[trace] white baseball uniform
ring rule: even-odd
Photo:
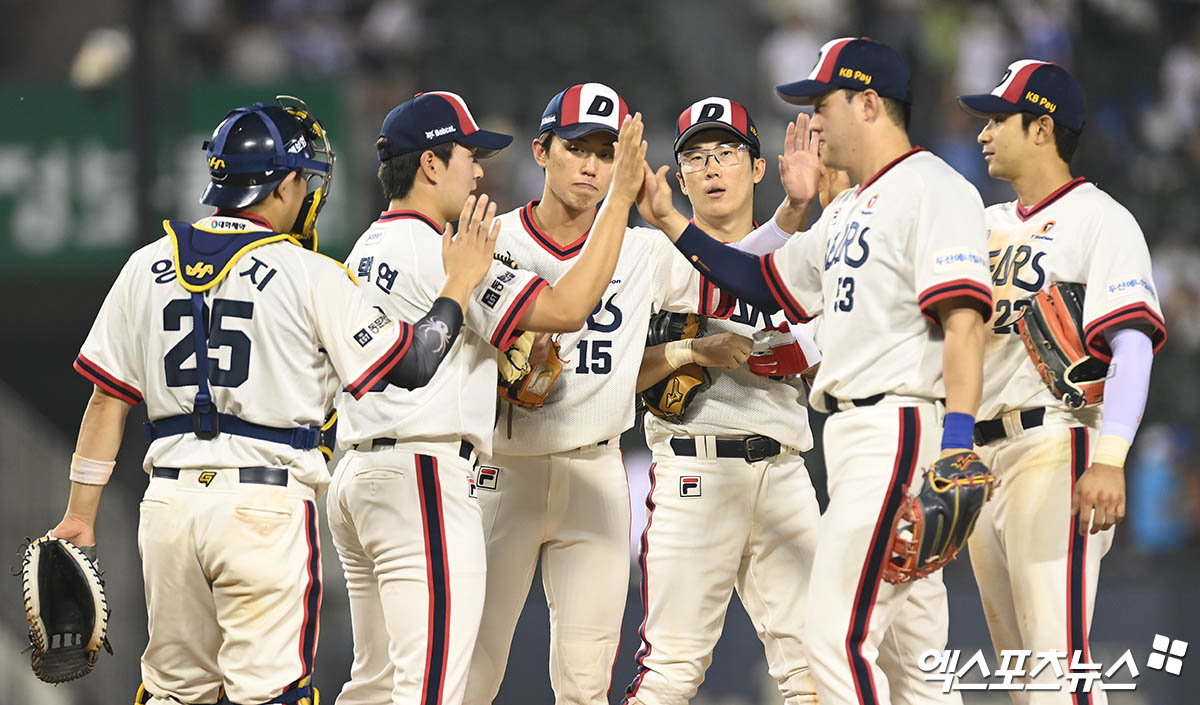
[[[189,432],[159,437],[150,444],[143,465],[152,476],[140,508],[139,547],[143,560],[150,635],[141,663],[144,682],[153,702],[214,702],[222,685],[233,702],[265,703],[310,677],[315,656],[321,588],[316,499],[330,481],[320,452],[227,432],[206,441]],[[412,327],[371,308],[340,264],[275,235],[234,255],[217,283],[202,294],[208,322],[209,385],[216,410],[250,423],[277,429],[321,426],[340,383],[371,384],[405,353]],[[177,262],[173,240],[190,226],[185,223],[172,223],[170,233],[131,255],[106,298],[75,363],[75,368],[104,391],[133,405],[145,401],[151,422],[190,413],[198,387],[190,294],[179,284],[181,270],[222,273],[222,259]],[[215,215],[191,226],[210,242],[269,230],[264,220]]]
[[[634,424],[635,381],[640,368],[650,313],[658,309],[713,313],[723,304],[717,291],[702,279],[658,230],[629,228],[611,282],[583,330],[557,336],[567,363],[541,409],[504,408],[493,442],[495,451],[481,464],[478,484],[489,558],[486,605],[469,677],[467,702],[473,705],[491,703],[501,685],[514,630],[539,559],[551,617],[551,682],[559,703],[606,703],[628,587],[629,500],[627,479],[618,444],[619,435]],[[516,264],[555,281],[565,273],[586,242],[586,236],[563,248],[539,230],[532,216],[533,202],[502,216],[497,252],[508,254]]]
[[[1103,332],[1134,324],[1149,333],[1157,349],[1165,338],[1165,327],[1151,275],[1151,262],[1143,234],[1131,214],[1104,191],[1077,177],[1028,209],[1016,201],[992,206],[986,212],[995,307],[992,330],[986,339],[984,388],[979,419],[1000,419],[1005,436],[975,448],[1002,481],[994,498],[986,505],[970,539],[970,553],[995,648],[1079,653],[1090,663],[1087,636],[1091,623],[1100,561],[1113,542],[1113,529],[1081,537],[1070,511],[1074,484],[1088,467],[1101,416],[1101,405],[1073,411],[1051,394],[1034,367],[1016,329],[1015,321],[1028,306],[1028,299],[1054,282],[1085,283],[1084,329],[1089,352],[1107,361],[1111,356]],[[1069,693],[1067,684],[1058,680],[1059,691],[1014,693],[1014,702],[1106,703],[1105,691]],[[1037,680],[1054,681],[1053,673],[1047,668]]]
[[[764,273],[773,296],[791,320],[800,322],[821,313],[823,361],[814,383],[811,405],[833,413],[826,425],[824,439],[830,503],[821,520],[809,591],[805,638],[809,663],[823,701],[839,703],[891,703],[888,680],[876,659],[889,626],[899,640],[917,650],[944,648],[948,621],[944,591],[937,573],[921,583],[923,614],[897,616],[910,600],[913,584],[894,585],[881,580],[882,563],[890,557],[890,531],[906,484],[922,482],[918,469],[928,466],[939,454],[939,437],[943,339],[931,309],[939,301],[966,296],[991,309],[991,293],[987,267],[982,204],[974,188],[940,159],[919,147],[899,157],[858,187],[843,192],[826,208],[813,228],[764,259]],[[937,687],[905,699],[909,702],[945,702]]]
[[[350,679],[337,700],[341,705],[388,702],[461,703],[483,603],[486,567],[480,511],[475,495],[472,451],[488,454],[495,419],[496,347],[512,343],[516,324],[546,283],[541,277],[496,263],[474,293],[465,314],[463,329],[428,385],[413,391],[380,385],[357,401],[344,393],[339,398],[339,445],[350,448],[337,467],[328,499],[329,522],[349,588],[355,656]],[[359,239],[346,261],[370,299],[391,316],[420,317],[438,296],[444,280],[440,228],[423,215],[409,211],[386,211]]]
[[[735,587],[765,647],[769,670],[788,705],[817,702],[803,647],[804,609],[820,514],[815,492],[800,452],[812,449],[805,384],[797,375],[778,379],[759,376],[742,367],[734,370],[708,368],[713,384],[690,403],[683,423],[673,423],[651,415],[645,417],[646,438],[655,456],[639,557],[645,615],[640,629],[641,647],[636,656],[638,671],[626,692],[628,701],[655,705],[684,705],[695,695],[710,662]],[[707,335],[729,332],[747,336],[783,320],[782,313],[767,314],[739,300],[730,319],[708,321]],[[779,453],[750,462],[746,457],[729,457],[735,445],[754,453],[763,436],[779,442]],[[808,333],[795,327],[810,365],[821,359]]]

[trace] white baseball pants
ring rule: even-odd
[[[980,517],[968,546],[997,658],[1003,650],[1060,651],[1072,655],[1078,650],[1090,662],[1088,643],[1101,559],[1112,545],[1114,529],[1081,537],[1070,511],[1075,482],[1087,470],[1097,431],[1052,419],[1048,410],[1048,425],[1020,432],[1009,438],[975,448],[1002,483]],[[1068,679],[1056,679],[1052,669],[1046,667],[1034,681],[1047,687],[1060,686],[1057,690],[1011,692],[1013,703],[1045,705],[1102,705],[1108,701],[1103,690],[1072,693]],[[1033,656],[1023,666],[1027,672],[1035,666]]]
[[[923,472],[938,456],[941,425],[935,404],[922,401],[904,405],[887,398],[879,404],[834,413],[825,424],[824,439],[830,503],[821,519],[807,602],[806,651],[822,705],[885,705],[889,703],[960,703],[959,693],[941,694],[941,684],[924,682],[916,658],[927,649],[945,649],[948,627],[948,609],[940,572],[911,584],[894,585],[882,580],[882,566],[891,554],[891,530],[906,484],[919,488]]]
[[[769,672],[776,681],[786,705],[817,702],[803,646],[804,610],[820,515],[813,487],[801,455],[787,452],[752,464],[741,458],[678,457],[665,442],[655,444],[650,493],[646,498],[647,522],[641,543],[642,594],[645,616],[640,632],[642,644],[636,657],[639,671],[627,689],[627,702],[651,705],[683,705],[691,701],[703,681],[721,633],[732,591],[736,589],[765,649]]]
[[[457,456],[458,443],[423,446],[404,444],[385,450],[346,453],[336,469],[327,500],[330,529],[346,577],[355,650],[350,679],[337,699],[338,705],[456,705],[463,701],[469,660],[479,624],[486,570],[479,506],[472,496],[472,463]]]
[[[557,705],[606,705],[628,588],[630,515],[628,482],[616,439],[607,444],[545,456],[495,456],[480,465],[479,495],[489,564],[484,612],[468,680],[466,703],[473,705],[490,704],[500,689],[515,627],[524,604],[538,560],[542,561],[542,577],[550,615],[550,677]]]
[[[289,477],[287,486],[241,483],[238,468],[211,470],[178,470],[178,478],[152,477],[141,502],[138,544],[142,556],[150,637],[140,663],[149,703],[216,703],[223,685],[230,702],[260,704],[271,700],[311,675],[315,658],[322,584],[317,513],[312,489]]]

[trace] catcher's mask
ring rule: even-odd
[[[277,105],[256,104],[231,111],[216,128],[210,140],[205,141],[202,148],[207,152],[211,180],[200,197],[201,202],[222,209],[240,210],[262,201],[293,171],[305,180],[307,192],[296,220],[289,230],[307,248],[316,250],[318,241],[316,229],[317,216],[328,198],[335,160],[325,129],[311,114],[305,101],[293,96],[276,96]]]

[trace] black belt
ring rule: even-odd
[[[753,435],[740,438],[715,438],[715,448],[717,457],[726,458],[741,458],[749,462],[756,462],[777,456],[783,452],[783,447],[781,443],[770,437],[759,435]],[[693,457],[697,456],[696,445],[698,439],[690,437],[673,437],[670,442],[671,447],[676,456]]]
[[[1008,435],[1004,427],[1003,417],[975,423],[973,438],[975,445],[984,445],[999,440],[1006,439]],[[1019,415],[1019,421],[1022,428],[1026,430],[1040,426],[1044,423],[1045,409],[1040,408],[1021,411]]]
[[[238,468],[239,481],[244,484],[255,484],[279,486],[287,486],[289,473],[286,469],[260,466]],[[180,468],[154,467],[150,477],[174,480],[179,480]]]
[[[855,407],[865,407],[872,406],[882,401],[885,396],[883,392],[867,397],[842,401],[828,393],[824,393],[824,403],[827,413],[832,414],[843,410],[842,405],[847,403],[851,404]]]
[[[397,439],[389,437],[379,437],[370,440],[372,451],[387,448],[393,447],[398,443]],[[474,445],[469,441],[465,439],[461,441],[459,451],[459,457],[469,461],[474,450]]]

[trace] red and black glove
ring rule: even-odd
[[[767,377],[781,377],[803,373],[816,363],[809,361],[804,351],[790,330],[789,324],[785,321],[776,326],[770,326],[755,334],[755,349],[766,348],[751,354],[747,362],[749,369],[756,375]]]

